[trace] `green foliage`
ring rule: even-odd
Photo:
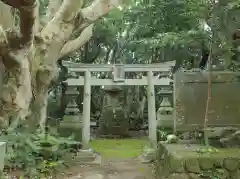
[[[231,56],[232,43],[230,35],[238,28],[240,28],[240,24],[238,19],[240,11],[239,1],[234,0],[224,1],[222,0],[218,2],[205,0],[201,1],[195,0],[175,0],[171,1],[165,0],[153,0],[149,1],[141,0],[133,0],[131,3],[121,9],[116,9],[97,22],[95,28],[94,38],[101,40],[102,47],[109,50],[103,51],[101,55],[108,57],[108,51],[112,49],[116,48],[116,44],[120,44],[121,50],[116,53],[121,53],[120,57],[124,63],[151,63],[150,59],[156,60],[155,62],[186,59],[195,58],[200,55],[200,49],[203,45],[208,48],[214,33],[214,56],[220,59],[224,59],[227,64]],[[205,29],[208,24],[209,29]],[[118,59],[119,55],[115,55]]]
[[[7,155],[6,159],[5,168],[9,171],[13,170],[18,169],[26,171],[25,175],[31,177],[29,178],[34,178],[38,179],[45,177],[53,176],[62,169],[66,166],[63,160],[66,154],[70,152],[72,144],[78,143],[70,139],[61,138],[56,135],[44,134],[37,132],[33,134],[28,133],[26,129],[24,130],[18,130],[14,132],[6,134],[1,136],[1,141],[7,141],[8,146],[7,149]]]

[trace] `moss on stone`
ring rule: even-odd
[[[173,173],[166,178],[168,179],[189,179],[188,175],[184,173]]]
[[[209,170],[213,168],[214,166],[214,162],[211,158],[211,156],[207,157],[200,157],[199,160],[199,165],[202,171],[203,170]]]
[[[185,169],[184,168],[184,159],[174,156],[171,156],[171,154],[168,158],[169,168],[171,172],[178,173],[183,173]]]
[[[198,149],[205,146],[196,145],[172,144],[161,143],[158,147],[159,147],[159,153],[164,152],[164,160],[161,159],[159,154],[157,160],[164,161],[163,166],[163,170],[166,170],[167,172],[163,171],[165,177],[169,179],[176,179],[174,178],[180,179],[183,177],[190,179],[212,178],[225,179],[240,179],[240,154],[239,149],[233,149],[235,148],[227,149],[222,149],[212,150],[215,152],[209,152],[209,150],[205,150],[208,152],[198,152]],[[189,175],[186,177],[186,173]]]
[[[201,179],[201,178],[198,174],[192,173],[188,173],[189,179]]]
[[[236,171],[238,168],[240,161],[239,163],[239,158],[235,158],[229,157],[227,158],[225,158],[223,162],[223,164],[224,168],[225,168],[229,171]]]
[[[240,179],[240,170],[239,169],[235,171],[230,173],[231,179]]]
[[[200,168],[199,163],[197,158],[189,158],[185,160],[185,166],[186,170],[190,173],[200,173]]]
[[[216,169],[214,173],[214,177],[217,178],[224,179],[228,179],[229,175],[228,171],[224,169]]]

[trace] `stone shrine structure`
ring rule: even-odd
[[[119,95],[122,91],[122,88],[118,86],[104,86],[103,90],[105,91],[105,94],[103,98],[102,115],[100,118],[100,126],[99,133],[105,136],[122,137],[126,136],[128,131],[128,119],[127,112],[124,108],[122,103],[121,103],[119,99]]]
[[[108,64],[80,64],[69,62],[63,62],[63,66],[67,67],[69,72],[73,72],[78,73],[84,72],[85,73],[84,77],[79,75],[77,79],[73,78],[69,78],[65,81],[69,86],[73,86],[84,85],[83,117],[82,140],[83,145],[87,148],[90,140],[90,130],[91,94],[91,86],[131,86],[133,85],[148,86],[147,94],[148,102],[148,116],[149,140],[152,145],[156,147],[157,141],[157,135],[156,130],[157,122],[156,118],[155,95],[154,85],[163,86],[169,86],[172,80],[168,78],[159,78],[153,75],[153,72],[160,72],[163,74],[168,74],[171,68],[175,65],[175,61],[171,61],[173,62],[168,62],[156,64],[116,64],[112,65]],[[125,79],[125,72],[147,72],[147,76],[144,76],[140,79]],[[92,72],[113,72],[113,79],[99,79],[93,76],[92,77]],[[112,112],[113,118],[114,116],[114,112]]]

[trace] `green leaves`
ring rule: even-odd
[[[63,167],[64,163],[63,163],[62,159],[69,151],[74,144],[79,144],[78,142],[74,141],[70,138],[66,139],[67,138],[60,138],[60,137],[48,134],[44,134],[37,132],[33,134],[26,132],[28,130],[20,131],[18,129],[10,134],[0,136],[2,141],[8,141],[8,147],[5,167],[10,170],[15,169],[22,169],[27,170],[27,174],[32,178],[36,177],[39,178],[44,178],[40,175],[49,175],[54,174],[59,167]]]
[[[209,34],[203,32],[203,29],[199,28],[200,19],[202,19],[206,16],[208,4],[208,1],[188,0],[175,0],[171,1],[165,0],[153,0],[149,1],[141,0],[134,0],[129,5],[120,10],[115,10],[108,14],[96,27],[95,34],[102,37],[103,43],[110,48],[117,41],[123,41],[123,38],[120,38],[121,34],[126,30],[128,35],[124,39],[124,51],[123,56],[133,56],[136,58],[143,58],[148,59],[152,54],[153,49],[158,48],[164,49],[167,48],[181,49],[188,46],[194,41],[200,41],[207,37]]]
[[[230,51],[231,47],[231,35],[235,29],[240,27],[240,23],[239,19],[240,13],[240,0],[231,0],[227,1],[221,0],[217,3],[206,0],[171,0],[132,0],[130,3],[121,9],[115,9],[97,23],[94,36],[97,38],[101,39],[101,45],[109,51],[114,48],[116,43],[123,44],[122,47],[121,57],[125,63],[140,63],[145,62],[154,56],[162,61],[163,60],[173,60],[172,57],[183,55],[181,58],[192,58],[191,50],[200,51],[203,43],[207,48],[212,38],[213,31],[216,36],[214,40],[215,46],[215,54],[222,58],[229,58],[229,53],[226,51]],[[126,32],[126,36],[121,36]],[[106,55],[108,53],[102,53],[102,55]],[[205,26],[209,26],[208,30]],[[156,50],[158,54],[155,54]]]

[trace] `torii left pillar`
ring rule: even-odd
[[[90,82],[91,78],[91,72],[89,71],[85,71],[84,84],[84,93],[83,110],[83,122],[82,137],[82,141],[84,149],[89,147],[90,137],[90,123],[91,105],[91,86]]]
[[[157,124],[156,117],[155,97],[155,92],[153,80],[153,73],[154,72],[150,71],[148,73],[148,79],[147,77],[148,83],[148,88],[147,92],[148,96],[148,122],[149,134],[149,138],[150,142],[153,147],[156,147],[157,143],[157,135],[156,128]]]

